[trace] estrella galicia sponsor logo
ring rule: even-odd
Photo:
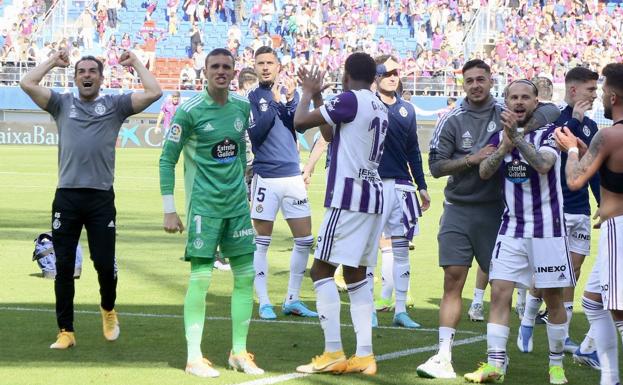
[[[233,162],[236,158],[238,153],[238,146],[236,142],[228,138],[227,138],[222,141],[216,144],[212,149],[212,155],[217,162],[222,163],[229,163]]]
[[[559,266],[537,266],[535,272],[538,273],[545,273],[562,272],[566,271],[567,267],[566,265],[561,265]]]
[[[531,172],[530,166],[525,162],[518,159],[514,159],[506,165],[505,170],[505,176],[511,183],[520,184],[525,182],[529,179]]]

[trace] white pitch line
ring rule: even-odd
[[[425,352],[435,351],[439,348],[438,344],[433,345],[410,349],[403,350],[379,355],[375,357],[377,362],[394,359]],[[299,378],[310,376],[312,374],[306,374],[293,372],[287,374],[235,384],[236,385],[268,385],[275,384]],[[476,336],[459,340],[453,342],[453,346],[466,345],[486,340],[486,334]]]
[[[134,313],[124,312],[117,312],[121,316],[141,317],[150,318],[166,318],[179,319],[183,318],[183,315],[175,314]],[[255,323],[278,324],[309,325],[317,326],[319,325],[319,321],[303,321],[274,320],[252,319],[250,321]],[[39,308],[13,307],[0,307],[0,311],[4,310],[6,311],[37,312],[54,313],[56,310]],[[402,327],[390,326],[379,326],[378,329],[407,331],[412,332],[438,332],[438,329],[429,328],[407,329]],[[100,312],[96,311],[80,310],[74,310],[74,313],[96,315],[100,315]],[[206,320],[225,321],[229,321],[232,319],[228,317],[220,317],[208,316]],[[455,333],[459,334],[478,335],[479,333],[471,331],[464,331],[460,330]],[[352,324],[340,324],[341,327],[352,327]]]

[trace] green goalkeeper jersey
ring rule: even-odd
[[[183,103],[176,111],[164,144],[159,164],[160,172],[160,186],[162,195],[173,195],[175,180],[175,166],[182,151],[184,152],[184,176],[187,214],[197,214],[217,218],[229,218],[244,215],[249,213],[244,175],[246,164],[246,154],[245,131],[248,126],[250,107],[249,100],[230,91],[226,105],[221,106],[213,101],[207,90]]]

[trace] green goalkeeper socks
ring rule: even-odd
[[[231,265],[234,278],[234,287],[232,295],[231,304],[232,332],[232,350],[233,354],[239,354],[246,351],[246,344],[253,304],[253,284],[255,273],[253,263],[253,254],[249,254],[228,259]]]
[[[184,303],[184,317],[185,333],[187,342],[188,362],[196,361],[202,359],[201,344],[205,318],[206,296],[211,280],[214,260],[201,258],[191,258],[191,271],[188,288]]]

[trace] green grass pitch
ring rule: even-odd
[[[419,384],[463,383],[462,378],[452,381],[418,379],[414,369],[436,351],[438,306],[442,292],[442,271],[437,265],[437,229],[442,205],[444,180],[428,179],[433,206],[422,219],[420,235],[415,239],[416,249],[411,252],[412,272],[411,286],[417,305],[408,312],[424,327],[416,331],[391,328],[391,313],[379,313],[380,328],[373,331],[374,352],[379,358],[379,371],[376,377],[320,375],[290,378],[295,368],[323,350],[323,338],[319,324],[313,320],[280,316],[277,322],[257,322],[257,305],[254,309],[248,344],[249,351],[255,353],[257,363],[268,372],[259,378],[225,370],[231,344],[229,316],[231,273],[215,271],[207,300],[207,321],[202,345],[204,353],[222,373],[220,378],[207,380],[184,375],[186,353],[182,317],[182,307],[190,266],[181,261],[185,236],[165,234],[162,228],[162,211],[158,183],[158,150],[138,149],[118,149],[115,188],[118,214],[117,254],[120,266],[117,309],[120,313],[121,336],[114,344],[103,339],[98,308],[99,298],[95,271],[86,259],[82,277],[76,284],[75,319],[77,346],[67,351],[54,351],[48,348],[55,338],[53,281],[40,278],[37,266],[31,259],[34,236],[49,229],[51,204],[57,179],[57,150],[53,147],[1,146],[0,154],[0,256],[2,282],[0,286],[0,384],[60,384],[239,384],[257,380],[256,384],[278,383],[283,379],[289,384]],[[511,363],[506,379],[507,384],[547,384],[547,343],[544,326],[535,328],[535,351],[531,354],[521,354],[514,345],[519,320],[513,315],[508,347]],[[486,359],[486,323],[470,323],[465,314],[471,298],[475,276],[472,270],[464,292],[464,314],[457,333],[453,359],[458,376],[476,368],[478,362]],[[273,303],[280,306],[286,289],[292,238],[284,221],[278,218],[269,252],[270,273],[269,288]],[[309,191],[312,206],[314,232],[319,227],[323,213],[324,175],[320,162]],[[575,365],[568,356],[565,363],[570,384],[598,384],[599,372]],[[355,342],[350,319],[347,295],[342,294],[343,343],[347,354],[353,354]],[[576,298],[571,334],[576,341],[580,341],[588,327],[580,306],[579,294]],[[315,308],[311,279],[305,278],[301,298]],[[596,253],[596,236],[593,236],[593,255],[588,260],[578,286],[582,289]],[[183,208],[181,175],[182,167],[178,167],[177,208]],[[86,235],[81,242],[87,255]],[[487,310],[489,295],[485,296]]]

